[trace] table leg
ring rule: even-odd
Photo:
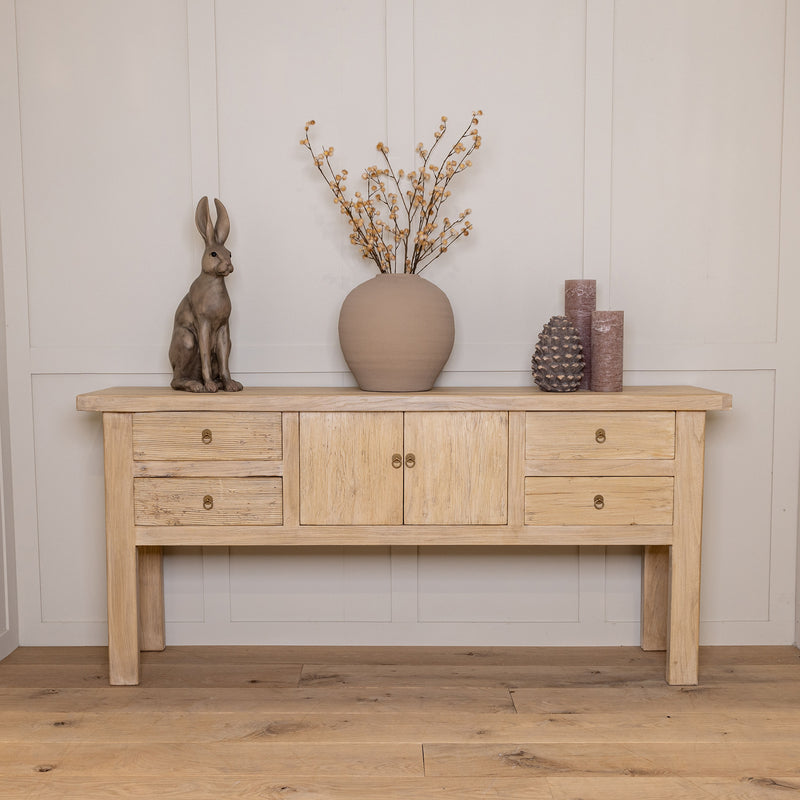
[[[642,577],[641,648],[646,651],[663,651],[667,650],[669,599],[669,570],[670,558],[669,547],[665,545],[647,545],[643,547]]]
[[[138,547],[139,632],[140,651],[160,651],[165,649],[165,628],[163,566],[163,548],[158,546]]]
[[[138,613],[137,608],[137,559],[134,524],[132,458],[132,415],[128,413],[107,413],[103,413],[104,440],[107,571],[108,611],[109,679],[112,685],[134,685],[139,683]]]
[[[701,548],[704,452],[705,412],[676,412],[676,467],[673,530],[670,569],[669,637],[667,660],[667,682],[672,685],[696,685],[698,681],[698,662]]]

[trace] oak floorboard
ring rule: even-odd
[[[67,777],[161,777],[168,775],[174,778],[193,779],[199,775],[222,778],[232,775],[316,777],[384,777],[423,776],[422,748],[419,744],[321,743],[247,742],[230,743],[140,743],[131,744],[112,742],[50,743],[0,743],[0,777],[23,777],[38,773],[51,773]]]
[[[699,659],[701,667],[713,664],[718,664],[732,665],[736,664],[763,665],[800,665],[800,649],[794,646],[788,645],[784,646],[701,646]]]
[[[550,777],[546,779],[553,800],[718,800],[715,796],[691,779],[670,777],[651,778],[647,777],[625,778],[603,777]]]
[[[408,664],[412,665],[455,664],[570,666],[592,666],[600,663],[606,666],[630,666],[638,664],[665,665],[664,652],[646,652],[635,646],[577,647],[457,647],[405,646],[267,646],[171,646],[161,653],[142,653],[143,663],[152,660],[161,663],[244,663],[263,662],[358,664]],[[800,665],[800,649],[792,646],[702,646],[700,650],[700,665],[725,664],[774,665]]]
[[[232,775],[225,779],[200,777],[183,779],[75,778],[60,778],[51,774],[33,778],[0,779],[0,797],[31,800],[84,800],[88,798],[146,800],[273,800],[414,800],[554,800],[548,779],[514,778],[499,778],[479,783],[472,779],[449,778],[444,780],[408,777],[380,778],[359,778],[312,780],[273,775],[255,777],[248,775]]]
[[[262,646],[171,647],[162,652],[142,654],[142,663],[182,664],[203,663],[274,663],[281,662],[347,665],[466,666],[471,665],[494,666],[590,666],[600,662],[610,665],[626,666],[645,664],[663,667],[665,660],[664,652],[647,653],[636,647],[442,647],[420,646]],[[778,654],[766,663],[777,663]]]
[[[800,678],[772,683],[751,684],[746,681],[737,680],[724,684],[677,687],[656,684],[596,685],[589,690],[579,687],[516,688],[509,690],[518,713],[573,714],[598,713],[623,713],[628,709],[646,707],[654,713],[671,714],[682,712],[708,712],[725,713],[733,707],[738,711],[793,710],[800,713]]]
[[[380,714],[284,713],[245,711],[170,711],[157,709],[115,714],[79,711],[65,714],[26,710],[4,711],[0,716],[0,742],[55,743],[104,741],[120,743],[232,743],[236,742],[373,743],[468,743],[508,741],[523,741],[527,743],[684,743],[763,742],[764,731],[769,731],[770,742],[795,743],[800,751],[800,716],[796,712],[702,713],[657,714],[641,708],[622,713],[567,715],[457,713],[442,711],[434,715],[431,711]]]
[[[144,687],[243,687],[247,686],[296,687],[301,673],[301,664],[197,664],[186,667],[150,663],[142,667],[139,686]],[[109,685],[109,673],[107,664],[19,665],[2,663],[0,667],[0,686],[24,688],[28,687],[53,686],[72,688]]]
[[[796,777],[776,777],[764,778],[752,777],[736,781],[721,779],[693,779],[694,783],[705,791],[709,793],[714,800],[789,800],[800,797],[800,780]]]
[[[297,800],[783,800],[800,795],[800,780],[793,778],[746,779],[624,778],[551,777],[547,778],[497,778],[476,782],[474,778],[437,780],[422,778],[374,778],[306,781],[278,776],[258,777],[233,775],[226,779],[202,778],[189,779],[67,778],[44,774],[33,778],[0,779],[0,797],[33,800],[86,800],[91,797],[106,800],[150,800],[155,797],[172,800],[284,800],[288,797]]]
[[[259,686],[244,688],[210,687],[200,688],[101,687],[97,688],[0,688],[0,713],[39,710],[48,714],[68,714],[82,712],[98,712],[114,714],[150,711],[169,713],[204,712],[308,714],[319,713],[379,716],[384,714],[424,712],[435,716],[456,711],[478,714],[516,714],[510,694],[505,688],[481,687],[449,688],[428,690],[402,687],[380,690],[338,688],[334,693],[328,688],[266,688]]]
[[[664,665],[608,665],[598,662],[591,666],[487,665],[415,665],[307,664],[302,667],[300,686],[475,686],[496,685],[511,688],[561,687],[574,688],[597,686],[664,686]],[[783,683],[800,685],[800,663],[785,665],[708,665],[700,671],[701,686],[710,687],[745,681],[748,685]]]
[[[714,779],[710,780],[690,778],[616,778],[559,777],[546,779],[554,800],[791,800],[800,789],[800,782],[795,779]]]
[[[602,665],[584,666],[453,665],[405,665],[305,664],[300,679],[300,687],[311,686],[423,686],[427,687],[496,685],[509,688],[606,685],[613,684],[649,684],[658,685],[664,683],[664,665],[606,666]]]
[[[55,665],[86,664],[98,665],[107,664],[108,660],[108,648],[104,646],[84,646],[80,647],[62,646],[25,646],[16,649],[4,659],[0,661],[0,666],[40,664]]]
[[[169,645],[165,651],[141,653],[142,664],[252,664],[263,663],[388,664],[433,665],[466,664],[535,666],[631,666],[639,664],[664,665],[664,652],[646,652],[637,647],[486,647],[374,646],[191,646]],[[800,665],[800,648],[785,646],[700,646],[700,667],[712,665]],[[64,646],[42,647],[30,646],[18,648],[0,663],[4,665],[51,664],[106,664],[108,659],[107,646],[72,647]]]
[[[582,666],[601,662],[607,665],[664,664],[664,653],[643,651],[637,647],[465,647],[401,646],[313,646],[291,645],[193,646],[169,645],[165,651],[141,653],[142,663],[177,664],[220,664],[293,663],[446,665],[454,664]],[[75,647],[29,647],[19,647],[0,664],[105,664],[108,659],[107,647],[97,646]],[[764,651],[761,657],[768,663],[774,664],[790,657],[785,653],[796,649],[789,647],[753,647],[748,659],[757,657],[755,651]],[[724,663],[732,663],[731,657],[723,657]]]
[[[745,779],[754,776],[776,774],[800,778],[800,749],[796,743],[761,742],[739,743],[676,743],[670,742],[648,743],[569,743],[563,744],[510,742],[506,743],[489,743],[425,744],[424,751],[426,775],[433,777],[456,776],[504,776],[521,772],[538,777],[568,775],[598,777],[719,777]]]

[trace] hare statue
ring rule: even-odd
[[[242,384],[232,379],[229,371],[228,360],[231,347],[229,324],[231,304],[223,279],[233,271],[230,252],[224,245],[230,230],[229,217],[223,204],[216,198],[217,223],[212,225],[207,197],[203,197],[198,203],[195,216],[196,225],[205,243],[200,275],[193,281],[187,294],[181,301],[175,313],[173,333],[169,350],[169,357],[173,372],[172,389],[195,392],[242,391]]]

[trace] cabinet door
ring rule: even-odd
[[[305,412],[300,414],[300,523],[307,525],[400,525],[403,521],[403,470],[399,463],[393,467],[393,456],[403,454],[403,414],[399,412]]]
[[[504,412],[460,412],[409,412],[405,414],[405,487],[404,518],[405,524],[507,524],[508,446],[508,415]],[[409,466],[409,456],[413,456],[413,466]]]

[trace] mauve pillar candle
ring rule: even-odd
[[[590,279],[574,279],[565,281],[565,315],[569,321],[578,332],[583,349],[584,363],[584,370],[579,389],[590,389],[590,384],[592,363],[591,358],[592,344],[591,339],[592,313],[596,308],[596,280]]]
[[[599,392],[613,392],[622,391],[623,363],[623,341],[624,311],[594,311],[592,315],[591,335],[592,339],[592,363],[591,390]]]

